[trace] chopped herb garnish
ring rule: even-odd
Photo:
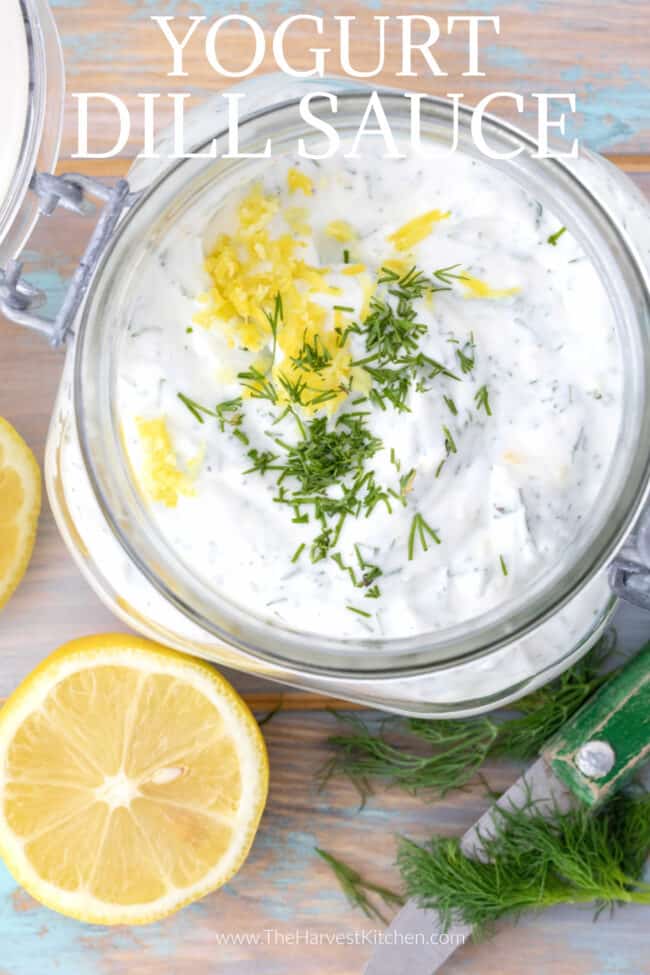
[[[424,552],[428,551],[427,537],[431,539],[437,544],[441,544],[441,541],[437,533],[425,520],[421,514],[417,513],[413,518],[409,535],[408,546],[408,559],[411,560],[414,558],[415,545],[418,539]]]
[[[277,335],[278,327],[283,318],[283,308],[282,299],[279,291],[275,297],[274,307],[272,312],[265,311],[264,313],[270,327],[273,339],[271,366],[274,364],[277,346]]]
[[[458,415],[458,411],[455,403],[452,398],[445,395],[443,398],[445,403],[450,411],[454,416]]]
[[[310,372],[318,373],[331,364],[332,358],[331,354],[327,348],[323,345],[319,335],[315,334],[312,342],[310,343],[307,338],[306,330],[303,337],[303,343],[298,356],[292,358],[291,360],[295,367]]]
[[[350,262],[350,252],[348,249],[344,249],[343,252],[343,263],[345,264],[349,264]]]
[[[508,571],[506,563],[502,554],[499,558],[500,559],[500,563],[502,572],[504,576],[508,576]]]
[[[248,370],[243,372],[239,373],[237,378],[241,381],[241,385],[248,389],[252,398],[261,399],[268,399],[272,404],[276,404],[278,399],[278,395],[272,380],[268,379],[260,370],[251,365]]]
[[[473,333],[471,333],[468,341],[460,348],[455,351],[458,358],[461,370],[465,374],[471,373],[475,366],[475,345]]]
[[[553,246],[557,246],[558,241],[562,235],[566,232],[567,228],[564,226],[559,229],[559,230],[552,234],[547,238],[547,243]]]
[[[484,385],[479,388],[474,397],[477,409],[483,408],[488,416],[492,416],[492,411],[490,406],[487,386]]]
[[[451,432],[447,426],[443,424],[442,428],[444,435],[445,448],[448,455],[452,453],[454,454],[457,453],[457,449],[455,441]]]
[[[291,559],[291,563],[296,563],[300,557],[300,556],[305,548],[305,542],[299,545]]]
[[[372,614],[358,608],[350,605],[346,605],[346,609],[363,617],[367,618],[371,618]]]

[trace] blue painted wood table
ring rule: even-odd
[[[420,841],[434,831],[454,835],[478,818],[488,802],[479,787],[431,804],[391,791],[376,796],[360,812],[354,788],[336,780],[320,793],[313,774],[327,757],[325,738],[335,725],[322,700],[287,689],[283,709],[266,727],[272,772],[270,800],[256,844],[244,869],[228,887],[164,922],[139,929],[99,929],[62,918],[39,906],[20,890],[0,864],[0,975],[208,975],[253,975],[355,975],[369,954],[374,925],[349,908],[314,847],[319,845],[350,861],[375,881],[395,885],[394,834],[404,833]],[[483,44],[483,78],[462,78],[462,89],[470,103],[490,91],[575,90],[579,110],[570,128],[588,144],[610,155],[650,192],[650,74],[647,55],[648,2],[641,0],[476,0],[470,4],[455,2],[453,12],[501,15],[501,35]],[[187,78],[166,78],[167,52],[162,36],[149,19],[151,13],[218,14],[237,9],[218,0],[171,0],[167,4],[146,0],[53,0],[67,63],[68,88],[62,168],[81,168],[69,159],[76,139],[73,91],[108,91],[119,95],[135,110],[137,92],[191,90],[199,100],[223,84],[207,66],[200,44],[187,46]],[[547,975],[650,975],[649,918],[646,910],[628,908],[594,925],[590,910],[559,909],[500,927],[493,942],[464,946],[444,970],[459,975]],[[78,574],[57,535],[49,510],[44,510],[34,559],[22,587],[3,613],[0,629],[0,697],[7,694],[48,651],[73,636],[117,628],[115,622]],[[42,459],[45,434],[62,363],[38,338],[0,322],[0,413],[15,423]],[[30,245],[30,267],[57,302],[86,232],[75,218],[57,217],[56,228],[43,224]],[[399,1],[331,5],[324,0],[319,11],[327,18],[323,46],[333,46],[333,14],[356,13],[357,66],[374,64],[374,14],[429,13],[445,21],[449,8],[437,0],[418,6]],[[408,80],[412,87],[436,93],[456,91],[467,53],[462,35],[440,41],[438,59],[450,78]],[[123,158],[85,163],[85,171],[101,176],[121,176],[141,142],[137,111]],[[244,674],[232,678],[256,710],[263,711],[277,701],[281,690]],[[280,8],[251,0],[245,6],[267,29],[307,5],[283,1]],[[521,771],[518,765],[502,762],[486,770],[492,788],[505,789]],[[650,632],[646,619],[632,614],[626,618],[627,642],[638,645]],[[300,29],[289,49],[296,65],[306,67],[307,28]],[[397,47],[389,45],[386,69],[379,79],[394,84]],[[243,33],[233,28],[228,39],[232,58],[246,47]],[[91,123],[93,132],[114,131],[112,119],[95,114]]]

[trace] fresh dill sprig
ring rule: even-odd
[[[427,537],[431,539],[437,544],[441,544],[440,538],[437,532],[428,524],[420,513],[416,513],[413,517],[408,541],[408,560],[414,559],[415,544],[418,539],[424,552],[428,551]]]
[[[536,812],[532,802],[523,808],[507,807],[497,810],[495,835],[482,837],[483,854],[480,860],[469,858],[462,852],[460,839],[435,837],[422,847],[404,838],[400,843],[397,862],[408,894],[419,906],[437,911],[444,931],[457,922],[471,925],[479,935],[505,914],[545,908],[562,903],[580,904],[593,903],[598,911],[622,903],[650,904],[650,885],[640,880],[644,861],[650,849],[650,795],[635,796],[620,794],[595,815],[585,805],[564,813],[557,808],[547,815]]]
[[[375,903],[369,899],[368,893],[377,895],[388,908],[404,906],[405,900],[399,893],[379,885],[366,881],[356,870],[326,851],[316,847],[315,851],[331,868],[351,906],[360,908],[368,918],[375,919],[385,924],[389,923]]]
[[[373,780],[385,781],[409,792],[426,791],[435,796],[463,786],[474,779],[487,757],[505,756],[525,760],[535,758],[543,746],[599,687],[612,674],[602,675],[601,670],[604,658],[615,649],[615,633],[611,631],[598,642],[594,649],[555,680],[521,699],[511,709],[512,717],[495,719],[484,717],[449,720],[409,719],[386,722],[377,733],[356,716],[336,715],[348,728],[327,739],[334,753],[320,773],[322,781],[340,773],[350,778],[364,797],[370,793]]]
[[[356,715],[336,714],[337,718],[350,730],[328,737],[328,743],[334,750],[334,754],[321,770],[319,776],[322,787],[333,775],[343,774],[349,778],[358,790],[363,800],[372,792],[372,780],[380,779],[409,793],[430,792],[437,796],[443,796],[452,789],[459,788],[472,780],[488,755],[497,735],[497,725],[485,717],[471,723],[450,721],[428,721],[419,738],[430,746],[425,750],[392,743],[386,737],[385,729],[387,721],[377,735]]]
[[[503,555],[500,553],[499,559],[502,572],[503,576],[506,577],[508,576],[508,569]]]
[[[346,607],[349,611],[359,615],[366,618],[371,618],[372,614],[363,610],[348,604]]]
[[[557,246],[558,241],[562,235],[566,232],[567,228],[564,226],[559,229],[559,230],[552,234],[547,238],[547,243],[553,246]]]
[[[477,409],[477,410],[484,409],[484,410],[488,416],[492,416],[492,412],[489,400],[488,386],[484,385],[477,390],[474,397]]]

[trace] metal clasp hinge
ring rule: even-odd
[[[644,511],[641,516],[641,520],[609,567],[609,582],[611,590],[619,597],[646,610],[650,610],[650,512]]]
[[[50,216],[59,206],[81,215],[91,213],[94,208],[88,198],[92,197],[104,203],[83,256],[76,269],[66,291],[63,303],[54,319],[35,312],[48,298],[44,292],[22,277],[23,263],[12,259],[4,269],[0,268],[0,311],[11,321],[45,334],[53,347],[61,346],[70,331],[101,256],[123,212],[139,198],[140,194],[131,192],[127,180],[121,179],[113,186],[108,186],[98,180],[79,174],[65,174],[58,176],[47,173],[35,173],[29,186],[39,197],[39,216]]]

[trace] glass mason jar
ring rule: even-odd
[[[223,109],[210,103],[194,115],[185,136],[188,149],[202,151],[216,138],[217,158],[139,160],[128,176],[133,202],[108,241],[73,326],[46,452],[46,484],[58,527],[85,577],[114,613],[144,635],[217,662],[277,680],[401,713],[433,717],[468,715],[502,705],[550,679],[588,650],[606,626],[620,594],[632,590],[637,602],[650,606],[644,586],[647,546],[641,517],[648,490],[650,467],[650,315],[650,236],[647,204],[632,183],[602,158],[583,150],[577,162],[533,159],[535,144],[525,133],[490,117],[484,129],[489,145],[503,153],[522,147],[523,153],[506,161],[485,160],[551,210],[579,241],[607,285],[626,365],[623,417],[613,464],[586,524],[561,558],[515,598],[484,615],[441,631],[400,639],[334,639],[295,630],[257,616],[211,589],[187,567],[161,537],[130,473],[115,412],[116,367],[121,340],[146,291],[147,271],[184,226],[201,238],[200,211],[216,210],[231,188],[248,181],[251,161],[225,158],[227,135]],[[240,152],[258,153],[271,136],[276,154],[299,138],[314,139],[297,110],[301,94],[310,89],[335,91],[340,99],[334,123],[341,134],[357,131],[369,93],[339,79],[313,84],[272,75],[241,86],[249,112],[239,127]],[[453,106],[433,97],[422,102],[422,137],[428,144],[449,147]],[[408,102],[397,92],[382,89],[382,100],[395,134],[409,130]],[[478,157],[469,132],[470,112],[460,110],[459,150]],[[168,144],[165,140],[158,147],[163,157]]]
[[[12,127],[22,128],[22,139],[14,170],[0,196],[0,268],[18,256],[25,244],[38,217],[39,201],[38,195],[28,192],[34,171],[51,172],[57,164],[62,127],[65,81],[62,53],[57,29],[46,0],[16,0],[17,8],[7,7],[10,23],[1,25],[6,32],[3,39],[15,52],[17,64],[26,57],[27,71],[25,99],[23,104],[21,91],[15,89],[2,95],[9,100],[15,97],[16,105],[11,115]],[[12,83],[19,87],[21,79],[17,78]]]

